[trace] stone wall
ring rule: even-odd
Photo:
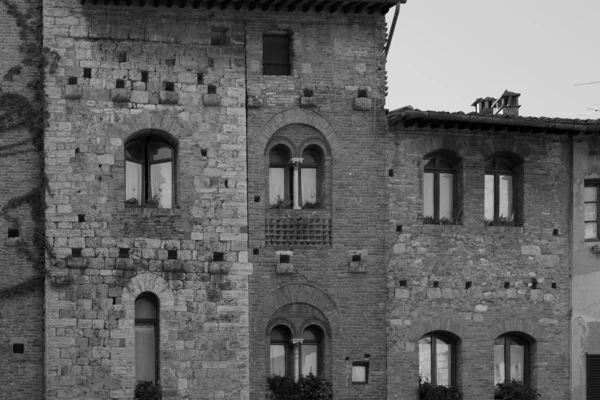
[[[444,129],[396,127],[389,131],[388,160],[394,176],[388,179],[392,245],[389,250],[388,269],[389,303],[387,372],[388,400],[415,399],[419,378],[418,340],[427,333],[441,331],[457,339],[457,382],[466,400],[494,397],[494,339],[507,332],[522,332],[531,339],[531,383],[546,399],[568,398],[570,266],[569,240],[570,228],[570,144],[565,137]],[[484,159],[498,151],[510,151],[523,158],[523,226],[484,226]],[[423,156],[437,149],[453,150],[462,160],[459,177],[462,182],[462,223],[458,225],[423,225]]]
[[[248,109],[248,196],[251,258],[255,267],[250,282],[251,350],[250,395],[252,399],[264,399],[269,372],[269,332],[278,322],[293,327],[294,338],[300,339],[302,326],[322,315],[327,316],[320,324],[326,327],[323,356],[324,377],[333,383],[334,399],[381,399],[385,397],[386,366],[385,361],[385,235],[382,227],[387,225],[384,151],[383,147],[385,80],[383,47],[385,36],[385,25],[381,15],[317,14],[311,11],[306,13],[265,13],[248,21],[246,45],[248,94],[260,102],[261,107]],[[318,144],[324,151],[321,207],[317,209],[272,209],[269,200],[269,149],[276,143],[286,143],[299,158],[306,144]],[[262,34],[274,32],[291,34],[292,43],[292,72],[290,76],[262,75]],[[351,384],[352,361],[370,361],[369,384]],[[364,89],[370,99],[361,99],[372,106],[362,111],[353,109],[359,89]],[[305,88],[313,90],[313,108],[300,107]],[[280,264],[278,252],[288,252],[290,264]],[[288,240],[285,235],[277,236],[284,229],[297,239]],[[361,262],[352,262],[352,254],[361,254]],[[287,309],[301,310],[286,317]],[[327,234],[312,234],[323,229]]]
[[[241,399],[248,398],[248,278],[253,266],[248,262],[247,241],[244,25],[229,12],[216,13],[205,10],[99,6],[70,1],[50,0],[44,2],[44,44],[62,56],[57,70],[45,80],[50,119],[46,135],[46,168],[52,193],[48,195],[47,238],[54,252],[46,296],[46,395],[48,399],[89,398],[132,398],[135,382],[134,329],[134,302],[139,293],[150,292],[157,296],[160,304],[160,382],[164,399]],[[175,203],[171,209],[125,204],[125,142],[136,134],[150,134],[169,139],[175,148]],[[212,29],[227,30],[228,45],[210,46]]]
[[[42,183],[42,154],[36,144],[40,144],[36,122],[40,116],[37,90],[40,73],[36,61],[41,53],[41,46],[38,33],[35,29],[41,22],[41,1],[0,1],[0,167],[2,171],[0,183],[3,189],[0,193],[0,255],[2,262],[0,275],[0,397],[10,399],[36,399],[42,397],[43,377],[43,253],[38,239],[43,238],[43,198],[39,194]]]

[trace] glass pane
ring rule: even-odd
[[[585,239],[595,239],[598,237],[597,230],[597,222],[587,222],[589,223],[585,223]]]
[[[302,375],[307,375],[310,373],[317,375],[318,374],[317,361],[317,344],[303,344],[301,348],[302,355],[301,366],[301,371]]]
[[[126,161],[125,167],[126,171],[125,186],[126,184],[126,202],[130,204],[134,204],[139,205],[142,203],[142,165],[130,161]]]
[[[153,164],[150,168],[151,181],[150,186],[150,195],[152,200],[158,202],[159,207],[164,208],[172,208],[172,162],[166,162],[168,163]]]
[[[485,188],[484,193],[485,191],[484,208],[484,218],[487,220],[494,220],[494,175],[490,175],[486,174],[485,177]]]
[[[432,377],[431,370],[431,337],[424,337],[419,342],[419,375],[422,380],[425,381],[431,382]]]
[[[512,219],[513,215],[513,176],[501,175],[499,178],[499,217],[502,217]]]
[[[584,206],[584,210],[585,218],[584,216],[585,221],[596,221],[597,219],[597,203],[585,203]]]
[[[424,187],[423,200],[424,207],[423,212],[423,217],[434,217],[434,173],[424,173],[424,182],[423,189]]]
[[[510,348],[510,379],[515,379],[523,382],[524,374],[524,364],[525,346],[511,341]]]
[[[444,385],[448,386],[450,383],[450,374],[451,358],[450,345],[437,338],[436,341],[436,371],[437,369],[436,384],[439,385]]]
[[[591,187],[584,187],[584,202],[593,202],[597,201],[597,187],[593,186]]]
[[[504,345],[504,338],[496,339],[494,346],[494,385],[505,382],[505,368]]]
[[[280,344],[270,345],[270,367],[271,375],[285,376],[286,372],[286,356],[285,345]]]
[[[126,149],[126,158],[129,158],[140,162],[141,164],[143,161],[143,143],[140,141],[137,141],[127,144]]]
[[[154,325],[135,325],[135,351],[136,381],[155,381],[156,360],[155,355],[156,350],[155,331]]]
[[[366,366],[364,365],[353,365],[352,368],[352,382],[366,382]]]
[[[454,191],[453,178],[453,174],[447,173],[439,173],[439,182],[440,186],[439,191],[440,197],[439,199],[440,203],[439,218],[445,218],[452,219],[453,215],[453,197]]]
[[[276,204],[279,197],[283,201],[285,190],[284,192],[285,168],[269,168],[269,198],[270,204]]]
[[[139,297],[135,302],[135,319],[157,319],[158,315],[157,314],[157,309],[156,304],[151,298],[147,297]]]
[[[302,199],[301,206],[307,203],[317,203],[317,168],[302,168],[301,173],[301,187]]]
[[[172,149],[164,143],[158,142],[150,142],[149,145],[150,162],[163,161],[170,161],[172,158]]]

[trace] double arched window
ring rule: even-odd
[[[501,152],[493,155],[486,160],[485,171],[485,189],[484,218],[488,221],[511,221],[518,222],[520,218],[518,210],[520,194],[519,191],[521,177],[519,172],[523,162],[515,154],[507,152]]]
[[[175,201],[175,170],[176,148],[156,135],[141,135],[127,142],[125,146],[125,188],[126,203],[130,206],[151,206],[171,209]]]
[[[456,385],[456,340],[449,335],[442,332],[433,332],[422,337],[419,341],[419,375],[421,380],[429,382],[434,386],[440,385],[451,386]]]
[[[289,375],[297,378],[301,375],[305,376],[310,374],[317,375],[321,375],[323,367],[323,351],[322,347],[324,336],[322,329],[314,324],[305,328],[302,333],[302,337],[298,339],[293,339],[289,329],[284,326],[277,326],[273,328],[270,334],[270,374],[280,376]]]
[[[141,293],[135,301],[135,371],[136,381],[150,381],[154,383],[159,383],[159,305],[157,297],[150,293]]]

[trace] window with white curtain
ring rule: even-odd
[[[159,369],[158,355],[159,345],[159,327],[158,323],[159,319],[159,309],[158,300],[155,295],[148,293],[143,293],[135,300],[135,322],[134,326],[135,334],[135,371],[136,381],[150,381],[157,384],[159,381],[158,373]]]
[[[154,206],[164,208],[172,208],[174,201],[175,190],[174,185],[174,177],[175,149],[165,141],[151,135],[146,135],[134,139],[128,142],[125,147],[125,189],[126,203],[131,206]]]
[[[491,157],[486,160],[484,187],[484,217],[486,221],[518,221],[517,208],[518,187],[517,183],[518,175],[518,168],[521,164],[515,155],[504,154]]]
[[[428,382],[435,386],[439,385],[452,386],[456,385],[456,373],[455,369],[456,361],[456,345],[454,340],[448,336],[437,332],[422,337],[419,341],[419,376],[421,380]]]
[[[494,385],[513,380],[521,381],[527,385],[529,384],[529,342],[522,337],[516,334],[507,334],[497,338],[494,342]]]
[[[448,151],[440,150],[424,156],[428,161],[424,168],[423,193],[423,210],[424,222],[429,223],[438,223],[444,220],[451,221],[455,221],[457,217],[455,210],[457,201],[457,185],[456,172],[459,162],[458,156],[455,155]]]

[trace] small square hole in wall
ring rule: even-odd
[[[120,79],[117,79],[116,82],[116,88],[118,89],[123,88],[125,87],[125,83],[124,80]]]
[[[81,257],[82,257],[82,249],[80,248],[73,248],[72,251],[72,257],[76,258]]]
[[[201,155],[204,157],[208,156],[207,155],[207,149],[201,149]]]
[[[117,58],[118,58],[118,62],[122,63],[127,61],[127,53],[125,52],[119,52]]]
[[[472,287],[472,283],[471,281],[467,281],[465,284],[465,289],[470,289]]]
[[[359,254],[355,254],[353,255],[352,256],[352,262],[360,262],[361,260],[361,255]]]
[[[203,84],[203,80],[204,78],[203,73],[197,73],[197,84]]]
[[[260,196],[254,196],[254,202],[260,202]]]
[[[285,254],[281,254],[280,256],[279,254],[279,263],[283,264],[287,264],[290,263],[290,255]]]
[[[207,88],[208,94],[216,94],[216,86],[211,84],[209,84]]]
[[[229,188],[229,182],[227,178],[226,180],[225,178],[224,183],[225,188]]]
[[[407,281],[405,280],[400,280],[399,283],[400,287],[407,287]]]
[[[439,281],[433,281],[433,286],[434,288],[438,288],[439,286]]]
[[[538,282],[536,278],[532,277],[531,280],[531,284],[530,284],[531,289],[537,289]]]
[[[83,68],[83,78],[87,78],[87,79],[91,78],[92,72],[91,68]]]
[[[8,238],[18,238],[19,236],[19,230],[17,229],[8,229]]]
[[[353,361],[352,364],[352,384],[368,384],[368,377],[369,361]]]
[[[557,287],[556,281],[555,283],[554,281],[551,285],[552,289],[556,289]]]
[[[228,30],[225,28],[213,28],[211,32],[211,45],[214,46],[223,46],[228,44],[227,41],[227,36]]]
[[[553,236],[558,236],[559,234],[559,230],[557,229],[553,229]]]
[[[78,80],[77,81],[77,77],[69,77],[68,80],[68,84],[71,85],[76,85]]]
[[[119,248],[119,258],[129,258],[129,254],[130,250],[129,248]]]
[[[393,169],[389,169],[388,172],[388,176],[390,177],[394,177],[394,171]]]
[[[213,255],[213,261],[218,262],[224,261],[224,253],[222,252],[214,252]]]
[[[168,250],[168,259],[177,259],[178,257],[178,251],[176,250]]]
[[[507,289],[510,287],[510,282],[504,282],[504,288]]]
[[[78,214],[78,222],[85,222],[85,215],[83,214]]]
[[[253,251],[253,255],[259,255],[259,250],[258,248],[254,248]]]
[[[147,83],[148,81],[148,71],[141,71],[141,80],[142,82]]]
[[[20,343],[14,343],[13,346],[13,353],[18,354],[23,354],[24,352],[24,344]]]
[[[164,90],[167,91],[173,92],[174,90],[174,83],[172,82],[164,82]]]
[[[166,59],[165,62],[166,65],[169,66],[174,66],[175,64],[175,59]]]
[[[396,232],[403,232],[403,225],[396,225]]]

